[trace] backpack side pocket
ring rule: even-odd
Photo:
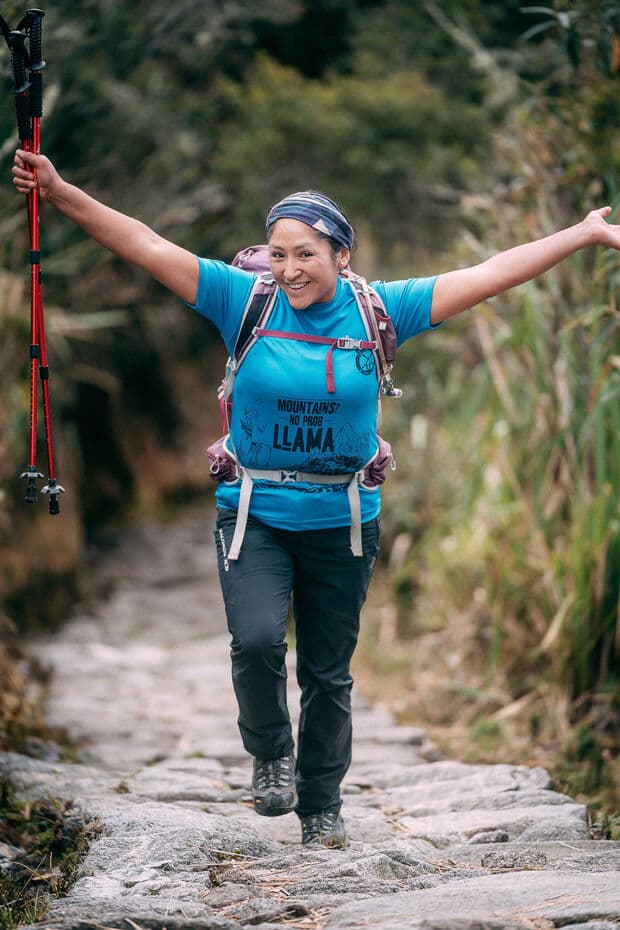
[[[239,479],[235,458],[229,450],[226,444],[228,433],[219,439],[207,448],[207,455],[209,462],[209,476],[215,481],[233,482]]]

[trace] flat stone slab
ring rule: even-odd
[[[592,921],[620,915],[620,871],[589,874],[586,882],[576,886],[574,874],[517,871],[507,875],[489,875],[447,883],[435,888],[373,898],[339,907],[331,912],[324,926],[341,930],[360,930],[373,926],[388,927],[392,930],[414,930],[449,925],[449,921],[484,921],[489,920],[525,927],[534,919],[542,919],[552,926],[563,926],[567,923]],[[437,923],[438,914],[443,923]]]
[[[229,668],[229,645],[211,542],[212,514],[206,513],[167,526],[131,530],[120,549],[100,559],[94,583],[106,596],[84,608],[57,634],[32,643],[30,652],[53,672],[46,710],[52,724],[68,729],[80,748],[78,765],[6,753],[0,760],[0,769],[24,796],[72,799],[81,818],[95,822],[98,829],[67,898],[52,900],[47,917],[29,930],[233,930],[257,926],[269,930],[313,928],[399,930],[608,930],[620,928],[620,844],[591,841],[584,807],[554,790],[544,769],[510,765],[470,765],[442,758],[419,727],[399,727],[388,712],[354,693],[354,756],[343,786],[343,811],[351,844],[344,851],[302,846],[296,815],[277,818],[257,817],[250,802],[251,761],[241,748]],[[298,697],[292,651],[289,655],[289,691],[292,719],[297,722]],[[0,866],[17,853],[0,847]]]

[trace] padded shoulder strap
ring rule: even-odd
[[[384,317],[388,317],[379,295],[370,289],[365,278],[350,272],[346,278],[353,290],[361,317],[369,338],[375,341],[379,376],[380,381],[390,372],[391,364],[386,357],[383,341],[383,337],[380,331],[377,316],[377,312]]]
[[[237,369],[256,340],[255,328],[264,327],[275,302],[277,291],[277,286],[270,272],[265,272],[257,277],[245,307],[232,357]]]
[[[375,354],[379,378],[380,392],[389,396],[398,397],[402,396],[402,391],[394,386],[390,373],[396,353],[397,338],[393,323],[379,295],[374,289],[370,288],[365,278],[354,273],[350,269],[343,276],[349,283],[353,290],[358,308],[368,335],[376,342],[377,347]]]

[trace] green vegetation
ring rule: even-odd
[[[399,611],[392,623],[414,652],[424,643],[422,656],[412,662],[425,681],[422,709],[441,730],[456,721],[466,730],[454,735],[462,754],[518,760],[519,755],[548,764],[575,793],[617,810],[620,799],[620,771],[617,761],[620,684],[618,608],[620,601],[620,509],[617,482],[620,466],[619,364],[620,326],[617,305],[620,264],[617,254],[581,254],[536,282],[493,301],[446,331],[443,357],[414,345],[404,351],[416,372],[401,408],[394,415],[400,455],[397,481],[387,488],[385,522],[398,537],[393,588]],[[475,200],[475,224],[456,249],[466,262],[562,225],[578,209],[616,199],[618,177],[613,158],[593,160],[596,136],[606,154],[618,136],[618,124],[595,124],[617,90],[617,81],[591,63],[551,74],[547,82],[516,102],[494,133],[494,150],[502,160],[501,188]],[[420,719],[419,691],[414,674],[405,715]]]
[[[10,863],[0,876],[0,930],[9,930],[36,922],[44,917],[50,895],[59,896],[66,894],[78,866],[86,851],[89,838],[96,830],[96,825],[85,826],[71,811],[71,805],[45,799],[32,802],[20,800],[9,783],[3,780],[0,785],[0,841],[9,855],[5,861]]]
[[[263,239],[263,213],[274,199],[292,188],[321,187],[341,201],[359,230],[355,267],[374,278],[426,274],[481,260],[495,251],[574,222],[593,207],[618,202],[620,157],[620,3],[579,0],[523,12],[521,2],[366,0],[322,0],[314,4],[180,2],[172,12],[160,1],[127,5],[113,0],[79,10],[59,1],[45,19],[48,67],[44,146],[63,173],[119,208],[134,213],[189,249],[227,259],[242,245]],[[595,805],[611,831],[618,802],[620,535],[620,373],[619,258],[614,254],[584,252],[525,288],[503,296],[402,348],[397,363],[397,381],[406,391],[403,401],[384,405],[386,434],[395,442],[398,469],[384,494],[384,550],[390,581],[377,580],[358,677],[408,719],[427,724],[447,747],[465,757],[540,762]],[[9,186],[13,123],[7,63],[0,152],[0,322],[2,326],[0,429],[0,600],[14,620],[48,623],[63,610],[62,598],[46,600],[53,577],[65,591],[86,543],[100,526],[204,491],[201,451],[217,429],[216,403],[210,401],[223,359],[211,330],[153,284],[108,256],[60,218],[44,210],[43,254],[61,479],[67,486],[61,543],[42,506],[26,511],[16,474],[23,468],[28,416],[25,299],[26,214]],[[3,14],[15,20],[18,4],[6,3]]]

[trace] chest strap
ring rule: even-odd
[[[326,357],[326,381],[328,393],[335,394],[335,383],[333,363],[333,349],[352,350],[365,349],[375,351],[377,347],[377,341],[356,339],[346,336],[339,338],[266,329],[256,326],[252,333],[258,337],[268,337],[293,340],[316,344],[328,345],[329,347]]]
[[[257,480],[264,480],[286,484],[300,483],[327,484],[348,484],[347,491],[351,515],[350,536],[351,551],[354,556],[363,556],[361,529],[361,504],[358,485],[364,480],[364,469],[352,474],[328,475],[291,470],[264,470],[245,468],[237,462],[237,469],[241,477],[241,485],[235,529],[228,556],[229,560],[237,560],[246,530],[253,484]]]

